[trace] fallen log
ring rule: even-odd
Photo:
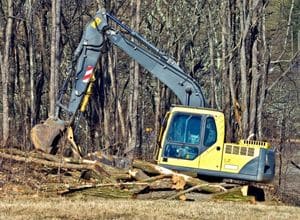
[[[169,190],[167,191],[154,191],[145,193],[135,194],[133,196],[134,199],[149,200],[151,200],[166,199],[174,195],[176,195],[177,192],[173,190]]]
[[[139,160],[133,160],[133,162],[132,166],[135,168],[136,168],[140,169],[149,174],[156,175],[162,174],[165,175],[164,173],[161,173],[157,167],[158,166],[151,163],[145,161]]]
[[[0,151],[0,157],[7,159],[10,159],[21,162],[32,163],[49,166],[49,167],[60,168],[70,169],[81,170],[91,170],[98,176],[105,180],[110,182],[114,180],[113,178],[109,178],[111,177],[109,173],[104,170],[99,163],[97,164],[77,164],[67,163],[63,160],[62,162],[50,161],[44,159],[36,158],[30,155],[26,156],[13,155],[13,154],[6,153],[2,151],[1,153]],[[24,155],[23,153],[20,155]]]
[[[84,164],[91,165],[95,167],[95,169],[99,169],[104,172],[113,179],[115,179],[115,181],[120,180],[130,180],[132,177],[128,172],[127,170],[116,168],[102,163],[97,160],[91,160],[83,158],[78,159],[72,158],[64,158],[64,160],[66,163],[75,164]],[[100,179],[100,176],[99,177]]]
[[[161,179],[166,178],[170,178],[173,176],[169,174],[168,175],[162,174],[160,175],[155,176],[151,177],[147,178],[149,179],[144,179],[143,182],[151,182]]]
[[[85,196],[94,196],[106,198],[131,198],[136,194],[149,185],[148,183],[130,182],[128,183],[122,183],[100,184],[91,184],[76,186],[70,187],[66,190],[59,193],[60,195],[65,196],[74,196],[79,194]]]
[[[173,189],[173,183],[172,179],[168,178],[162,178],[164,179],[160,179],[153,182],[149,183],[149,189],[154,190],[168,190]]]
[[[192,186],[203,185],[203,187],[201,187],[201,191],[204,191],[210,193],[215,193],[219,192],[226,191],[226,189],[220,185],[211,185],[207,182],[199,179],[198,178],[194,178],[190,176],[176,172],[158,165],[154,164],[144,161],[138,160],[134,160],[133,163],[133,167],[138,168],[149,174],[154,174],[178,176],[178,177],[183,178],[187,185]]]
[[[129,199],[133,197],[134,194],[135,193],[129,190],[123,190],[116,187],[108,186],[104,186],[106,187],[97,187],[87,188],[83,190],[73,191],[74,192],[65,193],[64,196],[73,196],[71,197],[78,196],[90,196],[94,197],[111,198],[123,198]]]
[[[41,159],[45,159],[50,161],[61,162],[61,159],[56,156],[50,154],[44,153],[40,151],[34,151],[28,152],[19,150],[15,148],[0,148],[0,152],[6,153],[7,154],[20,156],[27,157],[32,156],[30,157]]]
[[[131,177],[138,181],[142,181],[146,179],[149,179],[149,176],[146,174],[140,169],[131,169],[133,170],[129,170],[128,172]]]
[[[219,185],[205,184],[199,184],[201,185],[196,185],[187,189],[188,190],[183,190],[172,196],[167,199],[172,199],[179,198],[181,196],[194,191],[200,189],[204,187],[218,187],[216,188],[220,187],[223,190],[228,191]]]
[[[45,160],[37,158],[35,158],[31,156],[26,157],[15,155],[0,152],[0,157],[7,159],[10,159],[21,162],[26,162],[39,164],[48,166],[53,167],[59,168],[74,169],[82,170],[85,169],[93,169],[93,166],[84,164],[77,164],[63,163]]]

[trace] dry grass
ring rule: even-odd
[[[0,200],[0,219],[58,219],[144,219],[212,219],[277,219],[300,219],[300,207],[278,206],[268,206],[261,204],[242,204],[230,202],[186,202],[161,200],[157,201],[125,200],[118,200],[91,198],[92,199],[75,198],[71,199],[67,198],[26,198],[10,199],[6,198]]]

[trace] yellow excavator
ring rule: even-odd
[[[156,160],[159,165],[173,170],[194,172],[200,175],[206,176],[255,182],[268,182],[273,179],[275,171],[275,153],[267,142],[248,140],[242,140],[237,143],[225,143],[225,118],[222,112],[209,108],[198,83],[181,69],[174,59],[155,47],[142,36],[121,22],[117,18],[103,10],[99,10],[94,17],[86,26],[81,40],[74,54],[74,58],[72,63],[76,63],[75,71],[71,66],[57,98],[57,108],[55,116],[47,119],[44,123],[34,126],[31,131],[31,138],[35,148],[50,153],[55,149],[55,139],[63,132],[67,131],[69,139],[75,148],[72,132],[76,115],[81,114],[85,110],[92,92],[93,84],[97,77],[95,70],[98,60],[101,56],[103,47],[113,45],[121,49],[173,91],[182,105],[174,105],[165,116],[158,140],[158,148]],[[109,20],[115,23],[122,31],[117,30],[108,24]]]

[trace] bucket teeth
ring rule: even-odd
[[[42,124],[38,124],[36,125],[32,128],[30,136],[31,136],[31,140],[35,148],[35,149],[48,153],[50,153],[52,149],[52,144],[55,138],[63,131],[64,131],[65,127],[64,123],[62,123],[62,121],[50,118],[49,118]]]

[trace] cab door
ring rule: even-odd
[[[199,152],[201,140],[200,136],[201,132],[202,122],[202,116],[197,114],[192,114],[184,112],[177,112],[172,114],[167,128],[166,129],[162,143],[163,147],[160,152],[158,163],[162,165],[172,166],[174,169],[179,168],[192,168],[197,169],[199,162]]]
[[[224,124],[224,116],[221,114],[216,114],[214,115],[208,115],[205,117],[205,121],[203,124],[204,128],[201,130],[203,131],[202,138],[203,141],[200,150],[199,164],[199,168],[204,170],[219,171],[221,170],[222,157],[224,141],[224,133],[225,129]]]

